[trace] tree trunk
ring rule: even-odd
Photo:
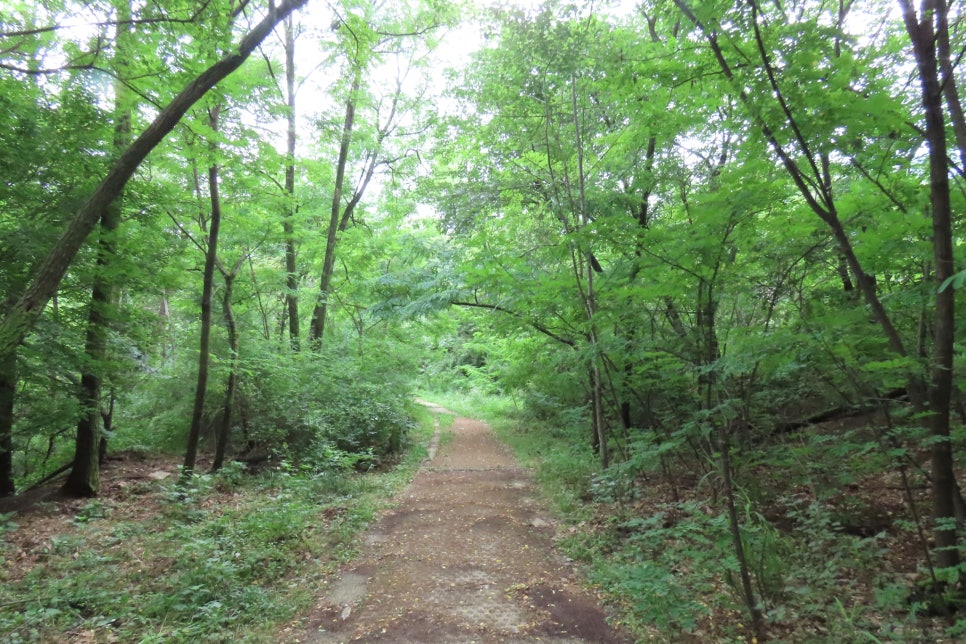
[[[730,532],[736,557],[739,567],[739,574],[742,595],[752,621],[752,628],[757,638],[763,639],[763,628],[762,613],[758,605],[752,585],[748,561],[741,536],[739,516],[736,508],[734,484],[732,476],[732,467],[730,459],[730,429],[725,423],[717,428],[718,455],[718,462],[723,485]]]
[[[959,155],[960,167],[959,171],[961,175],[966,175],[966,121],[955,78],[955,66],[952,60],[952,53],[948,25],[948,7],[942,6],[941,12],[937,19],[937,52],[941,74],[941,86],[948,110]]]
[[[187,443],[182,476],[189,479],[194,471],[204,414],[210,359],[210,336],[212,321],[212,300],[215,265],[217,258],[217,248],[221,217],[219,186],[219,168],[216,162],[209,167],[208,178],[211,206],[211,215],[205,260],[201,306],[201,321],[199,351],[199,362],[194,404]],[[218,131],[220,106],[216,105],[209,112],[209,125],[214,132]],[[217,157],[217,144],[212,141],[211,145],[213,157]]]
[[[108,399],[108,404],[107,409],[103,410],[101,414],[103,425],[103,436],[99,443],[99,464],[103,468],[108,452],[109,438],[113,430],[113,422],[116,397],[115,391],[112,386]]]
[[[13,496],[16,492],[13,467],[13,436],[14,406],[17,382],[16,366],[17,362],[17,355],[15,351],[5,356],[0,356],[0,497]]]
[[[238,379],[239,347],[237,325],[231,303],[235,278],[243,260],[241,259],[232,273],[224,273],[225,287],[224,294],[222,299],[223,311],[226,323],[230,355],[229,364],[229,373],[227,382],[220,426],[217,433],[215,457],[211,468],[212,472],[219,470],[223,465],[229,442],[234,402]]]
[[[295,162],[296,142],[295,61],[295,41],[293,20],[290,16],[285,23],[286,87],[288,108],[287,115],[287,162],[285,174],[285,189],[287,201],[286,211],[283,220],[283,228],[285,236],[286,292],[286,305],[288,313],[290,343],[294,351],[300,351],[300,326],[298,300],[298,279],[296,257],[296,245],[293,220],[297,209],[295,198],[295,180],[296,166]]]
[[[357,62],[347,101],[339,153],[336,169],[336,176],[331,205],[325,252],[317,302],[314,309],[310,330],[310,342],[315,350],[320,350],[322,342],[327,314],[328,299],[334,270],[335,254],[340,229],[344,228],[344,221],[348,220],[342,208],[342,198],[345,180],[345,175],[354,124],[356,105],[356,97],[361,85],[362,75],[362,64]]]
[[[118,290],[114,268],[117,246],[115,237],[120,226],[123,196],[123,189],[106,208],[101,216],[96,267],[92,290],[85,345],[85,368],[81,375],[81,383],[78,397],[82,414],[77,425],[73,466],[63,488],[67,495],[81,497],[95,496],[99,491],[100,480],[101,444],[104,439],[102,426],[101,393],[105,363],[109,360],[108,335],[112,311],[118,303]],[[114,82],[115,100],[115,120],[113,148],[120,155],[130,143],[130,108],[129,93],[121,79]],[[114,66],[119,79],[125,78],[123,57],[130,54],[130,3],[124,0],[117,2],[118,20],[116,35],[117,52]]]
[[[75,213],[64,232],[41,263],[32,272],[34,277],[25,292],[15,304],[7,310],[0,322],[0,365],[14,358],[17,348],[32,328],[55,293],[62,279],[77,253],[98,222],[104,210],[121,192],[130,178],[146,157],[178,123],[185,113],[215,85],[240,67],[280,21],[305,4],[309,0],[283,0],[242,39],[238,46],[189,83],[158,115],[154,120],[123,153],[89,198]],[[0,437],[7,429],[0,427]]]
[[[951,287],[939,290],[938,286],[954,274],[954,255],[951,225],[951,208],[945,123],[943,111],[943,89],[940,84],[936,44],[937,38],[943,39],[942,31],[947,28],[947,9],[942,0],[924,0],[922,16],[918,19],[909,0],[899,0],[917,64],[926,126],[926,140],[929,148],[930,198],[932,211],[935,276],[937,287],[934,326],[933,364],[929,395],[931,442],[931,470],[936,561],[939,568],[953,569],[959,565],[955,516],[957,490],[950,433],[950,414],[954,357],[955,290]]]

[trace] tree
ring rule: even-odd
[[[229,52],[186,85],[159,113],[149,126],[126,148],[93,192],[74,213],[64,231],[42,261],[32,271],[33,277],[21,294],[5,309],[0,324],[0,394],[4,395],[0,403],[0,449],[4,452],[0,458],[0,481],[9,482],[12,463],[12,399],[9,395],[15,386],[17,348],[38,319],[55,292],[77,253],[93,230],[106,208],[114,201],[146,157],[178,123],[183,115],[215,85],[240,67],[277,24],[297,9],[306,4],[307,0],[284,0],[277,5],[272,3],[266,15],[240,41],[237,50]]]
[[[286,119],[287,127],[285,181],[284,189],[288,199],[282,225],[285,233],[286,303],[288,313],[289,333],[291,344],[294,350],[298,351],[300,347],[300,326],[298,290],[299,284],[297,269],[297,254],[293,220],[297,210],[295,191],[296,165],[295,157],[296,149],[296,87],[295,50],[296,38],[294,20],[290,17],[285,21],[284,34],[285,68],[285,95],[287,104]]]
[[[834,135],[834,127],[850,120],[846,114],[825,117],[821,127],[809,126],[804,115],[815,106],[804,101],[820,99],[799,89],[791,89],[788,66],[781,73],[775,59],[782,55],[774,50],[774,33],[797,28],[783,9],[772,11],[753,0],[725,9],[728,17],[703,7],[701,15],[684,0],[674,2],[703,35],[721,71],[811,210],[828,226],[857,285],[894,354],[901,359],[911,355],[892,316],[883,305],[874,276],[866,270],[845,227],[837,195],[842,176],[834,167],[834,153],[848,153],[839,147],[843,141]],[[942,110],[943,91],[939,83],[940,68],[935,49],[936,24],[941,29],[946,20],[940,5],[923,5],[928,18],[919,24],[910,3],[903,1],[905,20],[914,48],[921,82],[926,124],[925,137],[929,146],[935,278],[939,285],[954,274],[953,261],[945,125]],[[928,398],[932,438],[932,477],[937,560],[942,568],[954,568],[958,562],[954,524],[956,500],[959,494],[953,471],[952,449],[949,440],[949,412],[952,387],[954,304],[952,291],[937,294],[932,377]],[[747,90],[750,74],[743,72],[740,79],[729,57],[741,50],[734,35],[722,26],[729,19],[747,27],[761,89],[754,92]],[[831,69],[843,64],[843,38],[835,32],[826,46],[827,63]],[[922,375],[913,372],[907,380],[907,389],[915,407],[922,408],[926,402]],[[834,73],[816,83],[830,86],[837,95],[847,96]],[[835,16],[836,29],[840,32],[849,9],[844,4]],[[881,123],[876,123],[871,135],[889,136],[879,130]],[[725,46],[735,49],[732,55]]]
[[[117,246],[114,238],[120,226],[123,196],[123,190],[105,209],[100,218],[97,267],[92,286],[85,345],[86,369],[81,373],[79,398],[82,414],[77,426],[73,464],[63,489],[72,496],[94,496],[99,492],[99,472],[103,451],[102,446],[107,440],[105,432],[110,412],[105,412],[102,399],[103,368],[109,358],[107,346],[113,307],[117,305],[119,288],[113,264]],[[122,0],[117,5],[116,44],[114,66],[117,79],[114,85],[115,98],[114,115],[114,150],[119,153],[130,143],[131,97],[125,84],[129,76],[124,59],[132,54],[130,3]]]
[[[348,84],[345,89],[344,112],[338,137],[334,174],[318,293],[310,322],[309,341],[316,350],[321,347],[328,315],[339,237],[349,226],[379,167],[391,168],[412,155],[411,140],[420,132],[416,101],[406,103],[404,93],[404,81],[411,70],[421,64],[416,37],[424,36],[439,26],[446,16],[442,6],[437,13],[416,5],[415,10],[404,4],[394,8],[370,6],[359,12],[351,11],[337,18],[340,46],[344,51]],[[395,80],[385,96],[375,94],[376,85],[366,86],[367,76],[381,65],[386,66],[385,59],[389,59],[389,65],[395,65]],[[395,154],[390,151],[391,136],[401,140],[404,149]],[[363,123],[358,123],[358,113],[364,109],[366,117]],[[413,131],[408,133],[402,125],[407,119]],[[356,174],[354,182],[349,183],[348,175]]]
[[[955,272],[946,121],[942,102],[945,95],[951,114],[962,117],[952,67],[948,65],[951,54],[949,50],[949,6],[941,0],[924,0],[918,17],[910,0],[899,0],[905,24],[912,46],[920,83],[925,130],[925,140],[929,150],[929,190],[933,233],[932,240],[936,284],[932,373],[929,391],[929,407],[931,432],[933,511],[936,556],[938,567],[954,572],[954,579],[958,577],[959,554],[956,527],[956,503],[959,492],[954,470],[953,449],[950,438],[950,414],[952,394],[955,347],[955,290],[947,287]],[[940,61],[940,57],[946,62],[944,68]],[[961,159],[965,150],[960,146]]]
[[[212,309],[215,267],[217,262],[218,245],[222,216],[221,200],[219,188],[219,164],[218,159],[219,149],[216,141],[212,140],[208,145],[212,160],[207,172],[209,199],[210,197],[210,215],[204,247],[205,257],[201,303],[201,317],[198,368],[193,410],[191,418],[183,469],[183,477],[188,478],[193,474],[204,417],[210,361],[210,339],[212,323]],[[208,124],[213,134],[218,135],[221,103],[208,108]]]

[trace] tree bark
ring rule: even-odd
[[[934,534],[937,565],[941,568],[956,568],[959,564],[958,541],[955,526],[957,487],[953,465],[953,452],[950,440],[950,415],[954,359],[955,305],[953,288],[938,289],[954,272],[954,254],[951,224],[952,216],[948,173],[949,165],[943,109],[943,89],[941,85],[936,43],[947,27],[946,6],[942,0],[924,0],[921,17],[917,17],[909,0],[899,0],[918,69],[926,128],[926,139],[929,149],[930,198],[932,213],[936,293],[934,325],[933,363],[929,393],[929,418],[931,433],[931,470],[933,501]]]
[[[208,169],[208,181],[210,194],[211,214],[205,259],[201,305],[201,320],[198,371],[193,411],[188,436],[182,475],[185,479],[190,478],[194,471],[203,421],[210,362],[210,336],[212,321],[212,307],[214,274],[217,257],[217,249],[221,218],[221,208],[219,190],[219,166],[214,162]],[[209,125],[214,132],[218,132],[220,106],[217,105],[209,110]],[[217,144],[213,142],[210,145],[215,159],[217,154]]]
[[[944,3],[940,3],[941,11],[937,19],[937,52],[941,75],[940,84],[948,109],[950,122],[953,126],[953,131],[960,162],[960,174],[966,174],[966,121],[954,74],[955,66],[953,62],[948,25],[948,8]]]
[[[116,393],[112,386],[108,398],[108,404],[106,409],[102,409],[101,415],[103,426],[103,434],[99,443],[98,449],[99,455],[99,464],[102,468],[106,460],[108,451],[109,439],[113,431],[113,426],[114,412],[116,400]]]
[[[17,355],[15,351],[0,357],[0,497],[13,496],[16,492],[13,465],[13,434],[14,408],[17,380],[16,368],[17,364]]]
[[[752,629],[758,639],[763,640],[763,616],[756,599],[752,584],[749,564],[744,547],[741,534],[740,522],[735,499],[735,493],[730,456],[730,429],[726,424],[717,427],[718,457],[718,463],[723,485],[730,532],[737,561],[739,565],[739,574],[743,598],[752,620]]]
[[[290,16],[285,23],[285,36],[287,112],[287,163],[285,173],[285,189],[287,201],[286,211],[283,220],[283,229],[285,236],[286,292],[286,306],[288,311],[289,333],[291,346],[294,351],[300,351],[300,325],[298,299],[298,285],[296,243],[294,233],[294,217],[297,211],[295,199],[296,108],[295,91],[295,41],[293,20]]]
[[[336,175],[331,205],[325,252],[317,302],[314,309],[310,329],[310,342],[315,350],[320,350],[327,316],[327,308],[334,266],[338,234],[347,221],[347,213],[343,213],[342,204],[346,169],[354,125],[357,94],[361,86],[362,74],[362,64],[357,62],[347,101],[342,134],[336,168]]]
[[[231,302],[235,279],[244,259],[238,261],[233,272],[222,271],[225,283],[224,293],[222,299],[223,312],[226,323],[230,355],[229,364],[229,373],[226,388],[221,421],[217,433],[215,454],[211,470],[215,472],[223,466],[229,442],[234,402],[238,379],[239,347],[237,324]]]

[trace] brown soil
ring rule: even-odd
[[[454,437],[439,448],[439,455],[427,462],[407,490],[400,494],[394,509],[388,512],[364,534],[361,556],[344,570],[306,618],[281,632],[280,642],[380,642],[433,643],[507,642],[608,643],[631,642],[630,638],[609,626],[597,597],[579,584],[576,571],[553,547],[554,524],[537,499],[529,471],[520,467],[483,422],[457,417],[453,427]]]
[[[0,547],[5,546],[4,568],[0,569],[0,580],[11,581],[22,579],[45,556],[55,537],[76,534],[81,526],[75,519],[93,501],[116,522],[134,521],[145,522],[158,512],[159,482],[178,476],[177,464],[169,457],[150,456],[134,452],[126,452],[109,456],[102,470],[102,483],[101,490],[96,500],[66,496],[61,490],[66,475],[62,475],[47,483],[17,495],[0,499],[0,514],[16,513],[12,520],[19,528],[3,535]],[[221,498],[217,501],[224,503],[227,499]]]

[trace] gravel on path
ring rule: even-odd
[[[319,643],[368,642],[441,643],[620,643],[633,641],[609,626],[597,597],[581,586],[573,566],[554,549],[555,524],[537,498],[529,471],[521,467],[484,422],[457,417],[452,428],[454,436],[439,447],[438,454],[426,463],[392,508],[365,533],[360,555],[325,592],[307,621],[309,627],[281,634],[282,641]],[[452,413],[431,405],[434,413]]]

